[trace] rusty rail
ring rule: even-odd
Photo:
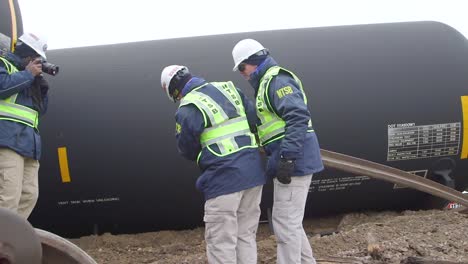
[[[460,192],[438,183],[416,175],[391,167],[377,163],[362,159],[322,149],[321,152],[322,158],[325,166],[348,172],[359,175],[369,176],[370,177],[387,181],[412,188],[450,201],[458,203],[468,208],[468,197],[464,195]]]

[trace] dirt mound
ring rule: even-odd
[[[439,261],[468,262],[468,216],[454,212],[433,210],[431,211],[408,211],[398,214],[393,212],[346,215],[339,226],[339,232],[331,236],[321,237],[314,237],[310,240],[318,256],[330,255],[344,257],[354,257],[365,263],[397,263],[411,256],[416,256]]]
[[[331,259],[331,257],[348,258],[356,263],[399,263],[409,257],[420,257],[430,260],[461,262],[468,262],[468,215],[450,211],[431,210],[427,211],[384,212],[378,213],[373,212],[350,214],[340,217],[313,219],[304,221],[305,228],[317,259]],[[71,240],[91,255],[99,263],[125,264],[130,263],[172,264],[189,263],[194,264],[206,262],[203,228],[198,228],[193,230],[177,231],[166,231],[129,235],[115,235],[105,234],[101,236],[90,236]],[[261,224],[257,235],[259,259],[258,263],[276,263],[276,241],[267,224]]]

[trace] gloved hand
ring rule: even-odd
[[[295,165],[295,161],[293,160],[288,160],[280,157],[277,167],[276,177],[280,183],[285,184],[289,184],[291,181],[291,176],[293,172]]]

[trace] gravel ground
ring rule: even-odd
[[[349,263],[402,263],[410,257],[419,257],[427,260],[444,261],[449,261],[457,263],[468,263],[468,214],[461,214],[454,211],[430,210],[429,211],[377,212],[357,213],[326,218],[304,220],[304,225],[314,252],[315,256],[319,263],[335,263],[332,259],[347,259]],[[126,235],[116,235],[106,234],[99,236],[89,236],[70,240],[87,252],[100,264],[110,263],[114,264],[141,263],[157,264],[206,263],[205,248],[203,236],[203,227],[192,230],[176,231],[166,231]],[[261,224],[257,235],[259,259],[257,263],[276,263],[276,247],[275,238],[272,234],[267,224]]]

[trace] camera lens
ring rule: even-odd
[[[42,64],[42,71],[46,73],[54,76],[58,74],[59,72],[59,66],[54,64],[49,63],[44,61]]]

